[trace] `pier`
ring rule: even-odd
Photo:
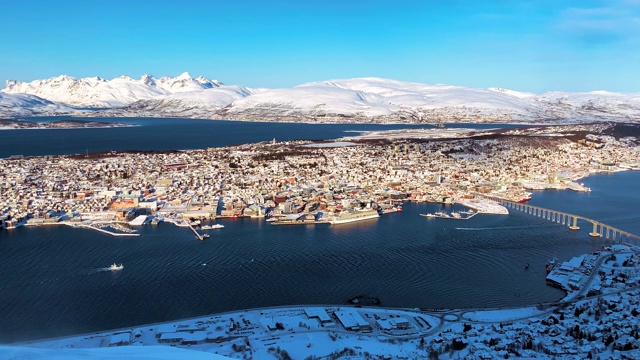
[[[140,236],[140,234],[138,233],[119,233],[113,232],[97,227],[89,225],[79,224],[70,224],[70,226],[75,227],[77,227],[86,228],[98,231],[112,236],[121,237],[131,237]],[[64,223],[62,224],[66,224],[68,223]]]
[[[592,226],[592,231],[588,234],[592,237],[604,237],[622,243],[623,239],[632,240],[635,246],[638,239],[640,241],[640,236],[628,232],[589,218],[582,216],[554,210],[526,204],[503,199],[496,197],[491,197],[487,197],[504,205],[505,207],[521,211],[527,214],[545,219],[566,226],[572,230],[579,230],[578,220],[589,222]]]
[[[208,235],[207,236],[199,234],[195,229],[189,222],[188,225],[189,229],[191,229],[198,239],[199,240],[204,240]]]

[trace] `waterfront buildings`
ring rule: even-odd
[[[527,130],[517,129],[492,138],[451,139],[426,142],[403,139],[355,141],[317,146],[304,141],[278,143],[270,142],[211,149],[149,153],[111,153],[88,156],[53,156],[0,159],[0,214],[3,226],[10,227],[32,218],[57,218],[61,220],[108,219],[127,221],[140,214],[140,208],[171,218],[212,218],[218,216],[274,215],[322,211],[326,219],[338,217],[341,212],[402,200],[448,202],[467,201],[482,193],[518,201],[529,196],[528,189],[548,188],[587,191],[577,180],[594,172],[627,170],[640,167],[640,154],[637,137],[602,135],[607,125],[597,124]]]

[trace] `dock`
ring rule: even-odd
[[[199,234],[191,224],[188,224],[189,229],[191,229],[198,239],[202,241],[203,240],[208,237],[210,237],[207,235],[206,237],[205,234]]]
[[[138,233],[117,233],[109,231],[104,229],[89,225],[79,224],[78,225],[74,224],[68,224],[69,226],[76,227],[86,228],[98,231],[112,236],[121,237],[127,237],[140,236],[140,234]],[[65,224],[67,223],[62,223]]]

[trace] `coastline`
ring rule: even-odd
[[[630,247],[626,253],[613,249],[602,252],[582,288],[571,292],[560,301],[513,307],[450,309],[425,309],[315,304],[254,308],[206,315],[67,336],[34,340],[9,344],[13,351],[35,351],[30,349],[85,349],[116,346],[121,347],[145,348],[149,346],[170,345],[193,351],[205,351],[227,356],[240,353],[245,357],[262,357],[275,346],[298,356],[326,356],[330,352],[343,346],[359,348],[363,342],[370,345],[366,347],[372,354],[381,354],[372,343],[383,347],[392,354],[420,354],[425,340],[439,352],[444,349],[442,339],[458,341],[464,336],[465,347],[456,349],[459,355],[470,356],[481,350],[495,356],[500,354],[500,347],[490,346],[489,337],[510,340],[536,334],[536,342],[546,346],[544,353],[538,348],[527,348],[521,343],[517,349],[529,356],[544,354],[560,358],[577,355],[585,356],[593,350],[598,354],[612,354],[607,347],[582,348],[574,352],[565,352],[564,342],[554,342],[558,339],[578,337],[572,333],[564,335],[546,331],[550,326],[547,317],[572,329],[573,324],[582,323],[581,317],[585,304],[598,303],[619,304],[613,312],[607,312],[606,319],[628,311],[639,301],[631,297],[620,303],[623,294],[638,295],[640,286],[630,286],[620,289],[592,292],[596,288],[600,289],[602,282],[593,277],[615,254],[640,254],[640,247]],[[334,335],[342,339],[339,344],[333,345],[326,337],[335,341]],[[237,348],[237,339],[250,346]],[[633,322],[633,318],[624,317],[623,323]],[[314,344],[326,344],[322,346],[303,345],[310,341]],[[626,354],[639,354],[631,349]],[[233,319],[242,319],[241,324]],[[486,326],[490,329],[487,337]]]

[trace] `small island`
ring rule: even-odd
[[[31,129],[64,129],[87,128],[104,128],[125,127],[136,126],[134,125],[121,123],[92,121],[72,119],[62,120],[50,122],[40,122],[9,119],[0,119],[0,130]]]

